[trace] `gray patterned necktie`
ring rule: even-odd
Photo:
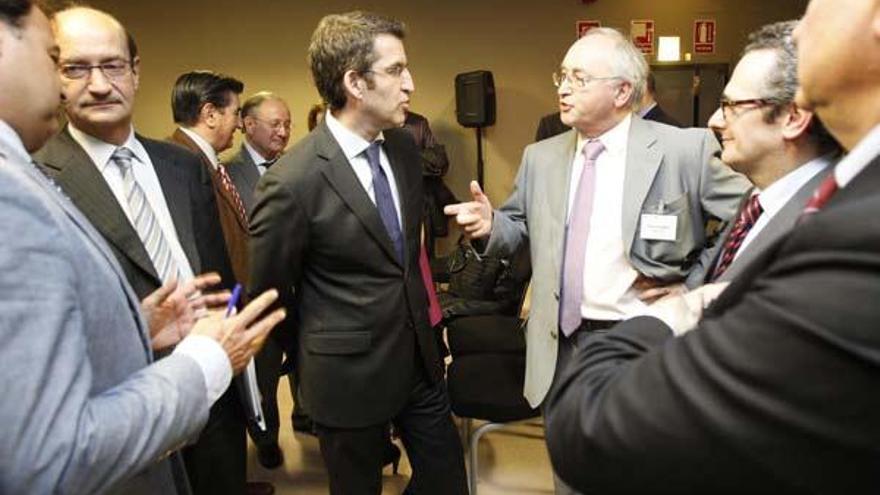
[[[145,193],[134,177],[132,166],[133,152],[126,147],[118,147],[112,156],[110,160],[118,166],[122,175],[124,192],[127,200],[131,220],[160,278],[164,284],[173,278],[179,278],[179,269],[152,208],[148,202]]]

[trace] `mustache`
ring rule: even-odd
[[[96,100],[85,101],[79,103],[79,106],[84,107],[88,107],[104,105],[109,104],[120,104],[123,102],[117,98],[106,98],[108,99]]]

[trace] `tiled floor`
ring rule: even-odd
[[[518,495],[553,494],[553,486],[551,470],[544,442],[542,429],[536,425],[523,424],[488,433],[481,442],[479,450],[479,495],[513,494]],[[250,479],[272,481],[275,485],[277,495],[309,495],[328,494],[327,475],[324,469],[316,438],[298,433],[294,435],[290,427],[289,419],[292,406],[287,383],[282,383],[279,388],[279,398],[282,421],[280,443],[285,455],[285,465],[277,470],[265,470],[257,463],[255,447],[249,444],[249,459],[248,470]],[[383,495],[401,494],[412,471],[404,455],[397,476],[392,475],[390,466],[385,469]]]

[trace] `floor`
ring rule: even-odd
[[[513,494],[518,495],[553,494],[552,473],[540,426],[533,423],[515,425],[501,430],[488,433],[481,441],[479,448],[479,476],[478,491],[479,495]],[[255,447],[249,443],[248,469],[249,479],[270,481],[275,484],[277,495],[322,495],[328,493],[327,478],[320,455],[317,439],[311,436],[292,432],[289,420],[292,407],[288,384],[283,382],[279,386],[279,404],[282,421],[280,443],[285,456],[284,466],[275,470],[266,470],[257,463]],[[386,467],[383,477],[383,495],[394,495],[402,493],[412,472],[404,454],[397,476],[391,473],[391,467]]]

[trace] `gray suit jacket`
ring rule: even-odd
[[[244,204],[248,217],[251,213],[254,205],[254,191],[261,176],[257,167],[243,143],[239,152],[226,164],[228,172]]]
[[[813,193],[828,174],[834,169],[830,166],[821,170],[801,187],[791,198],[773,217],[752,241],[747,245],[743,247],[741,252],[719,278],[716,282],[730,281],[736,278],[746,266],[793,228]],[[717,266],[721,252],[734,226],[739,210],[727,223],[716,243],[710,248],[707,256],[709,269],[702,273],[693,273],[687,278],[686,285],[690,288],[694,288],[709,282],[712,273]]]
[[[670,282],[682,281],[690,272],[704,273],[707,260],[700,256],[707,243],[706,224],[712,218],[726,220],[734,214],[743,193],[751,184],[715,158],[718,143],[707,130],[677,128],[633,117],[628,140],[622,217],[625,251],[633,267],[642,274]],[[574,130],[563,134],[529,145],[525,150],[512,195],[495,214],[487,252],[513,253],[522,242],[530,243],[532,267],[532,303],[527,330],[527,365],[524,394],[532,406],[539,406],[553,381],[557,354],[559,295],[568,193],[577,136]],[[666,214],[677,215],[677,242],[640,239],[637,235],[641,214],[654,211],[662,203]]]
[[[86,219],[37,169],[0,141],[0,222],[9,234],[0,247],[0,358],[4,368],[0,385],[6,398],[0,404],[0,493],[106,493],[143,494],[176,493],[170,462],[160,457],[197,434],[209,415],[205,384],[199,366],[190,358],[175,354],[153,364],[146,326],[138,312],[139,302],[107,244]]]

